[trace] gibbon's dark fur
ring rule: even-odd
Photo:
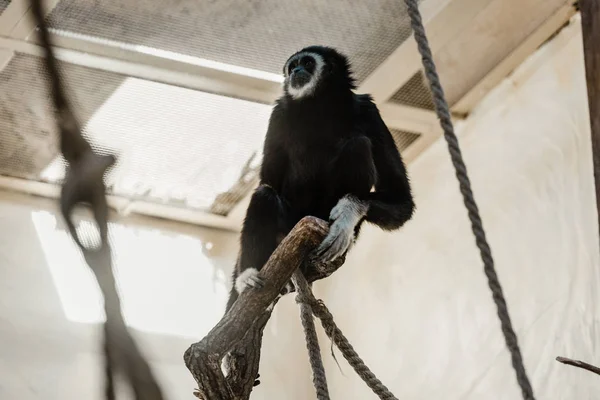
[[[240,275],[249,268],[260,270],[282,239],[301,218],[309,215],[328,220],[332,210],[344,196],[351,194],[369,208],[353,228],[356,236],[364,219],[388,231],[399,228],[413,216],[414,204],[404,163],[392,137],[371,97],[354,93],[355,85],[347,58],[332,48],[317,46],[310,46],[291,56],[288,62],[301,52],[319,55],[325,63],[312,94],[297,99],[290,95],[287,73],[296,68],[304,77],[315,74],[315,60],[305,57],[285,70],[286,82],[283,95],[277,101],[271,115],[264,145],[259,187],[253,193],[243,225],[241,236],[241,249],[233,275],[234,285],[227,306],[228,310],[239,296],[235,283]]]

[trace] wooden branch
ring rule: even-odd
[[[319,264],[308,261],[309,255],[322,241],[328,233],[328,223],[314,217],[304,217],[283,240],[265,265],[261,270],[261,275],[265,281],[265,286],[257,290],[253,289],[245,290],[230,309],[213,329],[199,342],[192,344],[184,354],[184,358],[186,365],[199,385],[196,396],[204,400],[248,400],[258,372],[263,331],[270,317],[272,309],[279,297],[282,290],[297,269],[301,268],[309,282],[329,276],[343,264],[344,256],[332,264]],[[228,352],[230,356],[229,374],[225,377],[221,369],[221,360]]]
[[[594,373],[600,375],[600,368],[584,362],[567,358],[563,357],[556,357],[556,360],[566,365],[569,365],[584,369]]]

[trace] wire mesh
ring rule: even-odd
[[[52,28],[111,40],[129,44],[146,46],[273,73],[280,73],[287,56],[307,45],[323,44],[335,47],[347,54],[352,61],[356,77],[360,82],[394,51],[411,33],[408,17],[403,4],[394,0],[349,1],[345,0],[241,0],[199,1],[187,0],[167,3],[157,0],[61,0],[50,16],[49,21]]]
[[[114,150],[119,156],[119,164],[107,177],[109,193],[128,198],[181,206],[225,215],[239,202],[252,186],[256,177],[256,166],[260,160],[252,155],[259,150],[266,130],[271,107],[264,105],[134,78],[61,62],[60,67],[85,134],[100,151]],[[54,120],[46,87],[44,70],[38,57],[18,53],[0,74],[0,174],[59,184],[64,176],[64,161],[58,156]]]
[[[264,105],[153,82],[114,73],[61,62],[60,67],[85,134],[99,151],[116,151],[120,162],[107,178],[109,193],[131,199],[164,203],[226,215],[256,185],[260,151],[271,107]],[[341,0],[263,1],[231,0],[216,2],[184,1],[166,6],[156,0],[124,1],[61,0],[48,18],[53,29],[133,45],[155,48],[279,74],[285,59],[300,47],[317,43],[333,46],[345,52],[353,63],[359,81],[369,74],[410,35],[410,28],[405,10],[392,0],[377,0],[370,3]],[[64,176],[64,162],[58,154],[52,110],[46,88],[45,71],[38,57],[17,53],[0,74],[0,174],[59,184]],[[394,130],[393,135],[400,150],[404,150],[418,138],[419,134]]]
[[[431,94],[422,71],[420,70],[407,81],[394,95],[391,99],[392,102],[398,103],[403,105],[415,107],[428,110],[434,110],[434,106]]]
[[[421,136],[421,135],[417,133],[400,130],[394,129],[390,129],[391,133],[396,145],[400,152],[405,150]]]

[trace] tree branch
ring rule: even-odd
[[[328,223],[314,217],[304,217],[284,239],[261,270],[261,275],[265,281],[265,286],[259,290],[245,290],[230,309],[210,332],[199,342],[192,344],[184,354],[184,358],[186,365],[199,385],[196,396],[204,400],[248,400],[258,372],[263,331],[271,315],[272,308],[279,298],[282,290],[296,269],[301,268],[309,283],[329,276],[343,264],[344,256],[330,264],[321,264],[308,261],[309,255],[322,241],[328,233]],[[221,369],[221,359],[230,352],[229,374],[226,378]]]
[[[556,360],[566,365],[569,365],[584,369],[594,373],[600,375],[600,368],[584,362],[567,358],[558,356],[560,357],[556,357]]]

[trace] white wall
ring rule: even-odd
[[[554,358],[561,355],[600,364],[598,240],[590,144],[589,122],[579,21],[541,49],[485,99],[459,131],[464,154],[527,367],[538,399],[597,399],[600,395],[600,380],[596,375],[557,363]],[[338,323],[368,363],[399,399],[519,399],[520,395],[473,237],[444,141],[438,142],[409,167],[418,209],[414,219],[395,235],[373,229],[366,230],[345,267],[318,287],[337,319]],[[326,355],[332,399],[374,398],[340,356],[344,376]]]
[[[0,192],[0,400],[54,399],[59,400],[103,400],[101,360],[99,349],[99,322],[104,319],[99,292],[92,277],[70,237],[66,232],[54,201]],[[127,322],[140,342],[165,390],[168,399],[191,399],[196,384],[184,365],[182,355],[189,345],[203,337],[221,317],[227,298],[230,274],[238,248],[237,235],[227,232],[183,225],[145,218],[115,219],[109,227],[115,254],[115,267]],[[304,354],[297,312],[283,311],[295,309],[293,302],[288,301],[266,331],[261,373],[263,382],[253,399],[278,398],[292,386],[299,398],[310,398],[309,372],[307,363],[291,364],[281,357],[282,348],[289,348],[300,359]]]

